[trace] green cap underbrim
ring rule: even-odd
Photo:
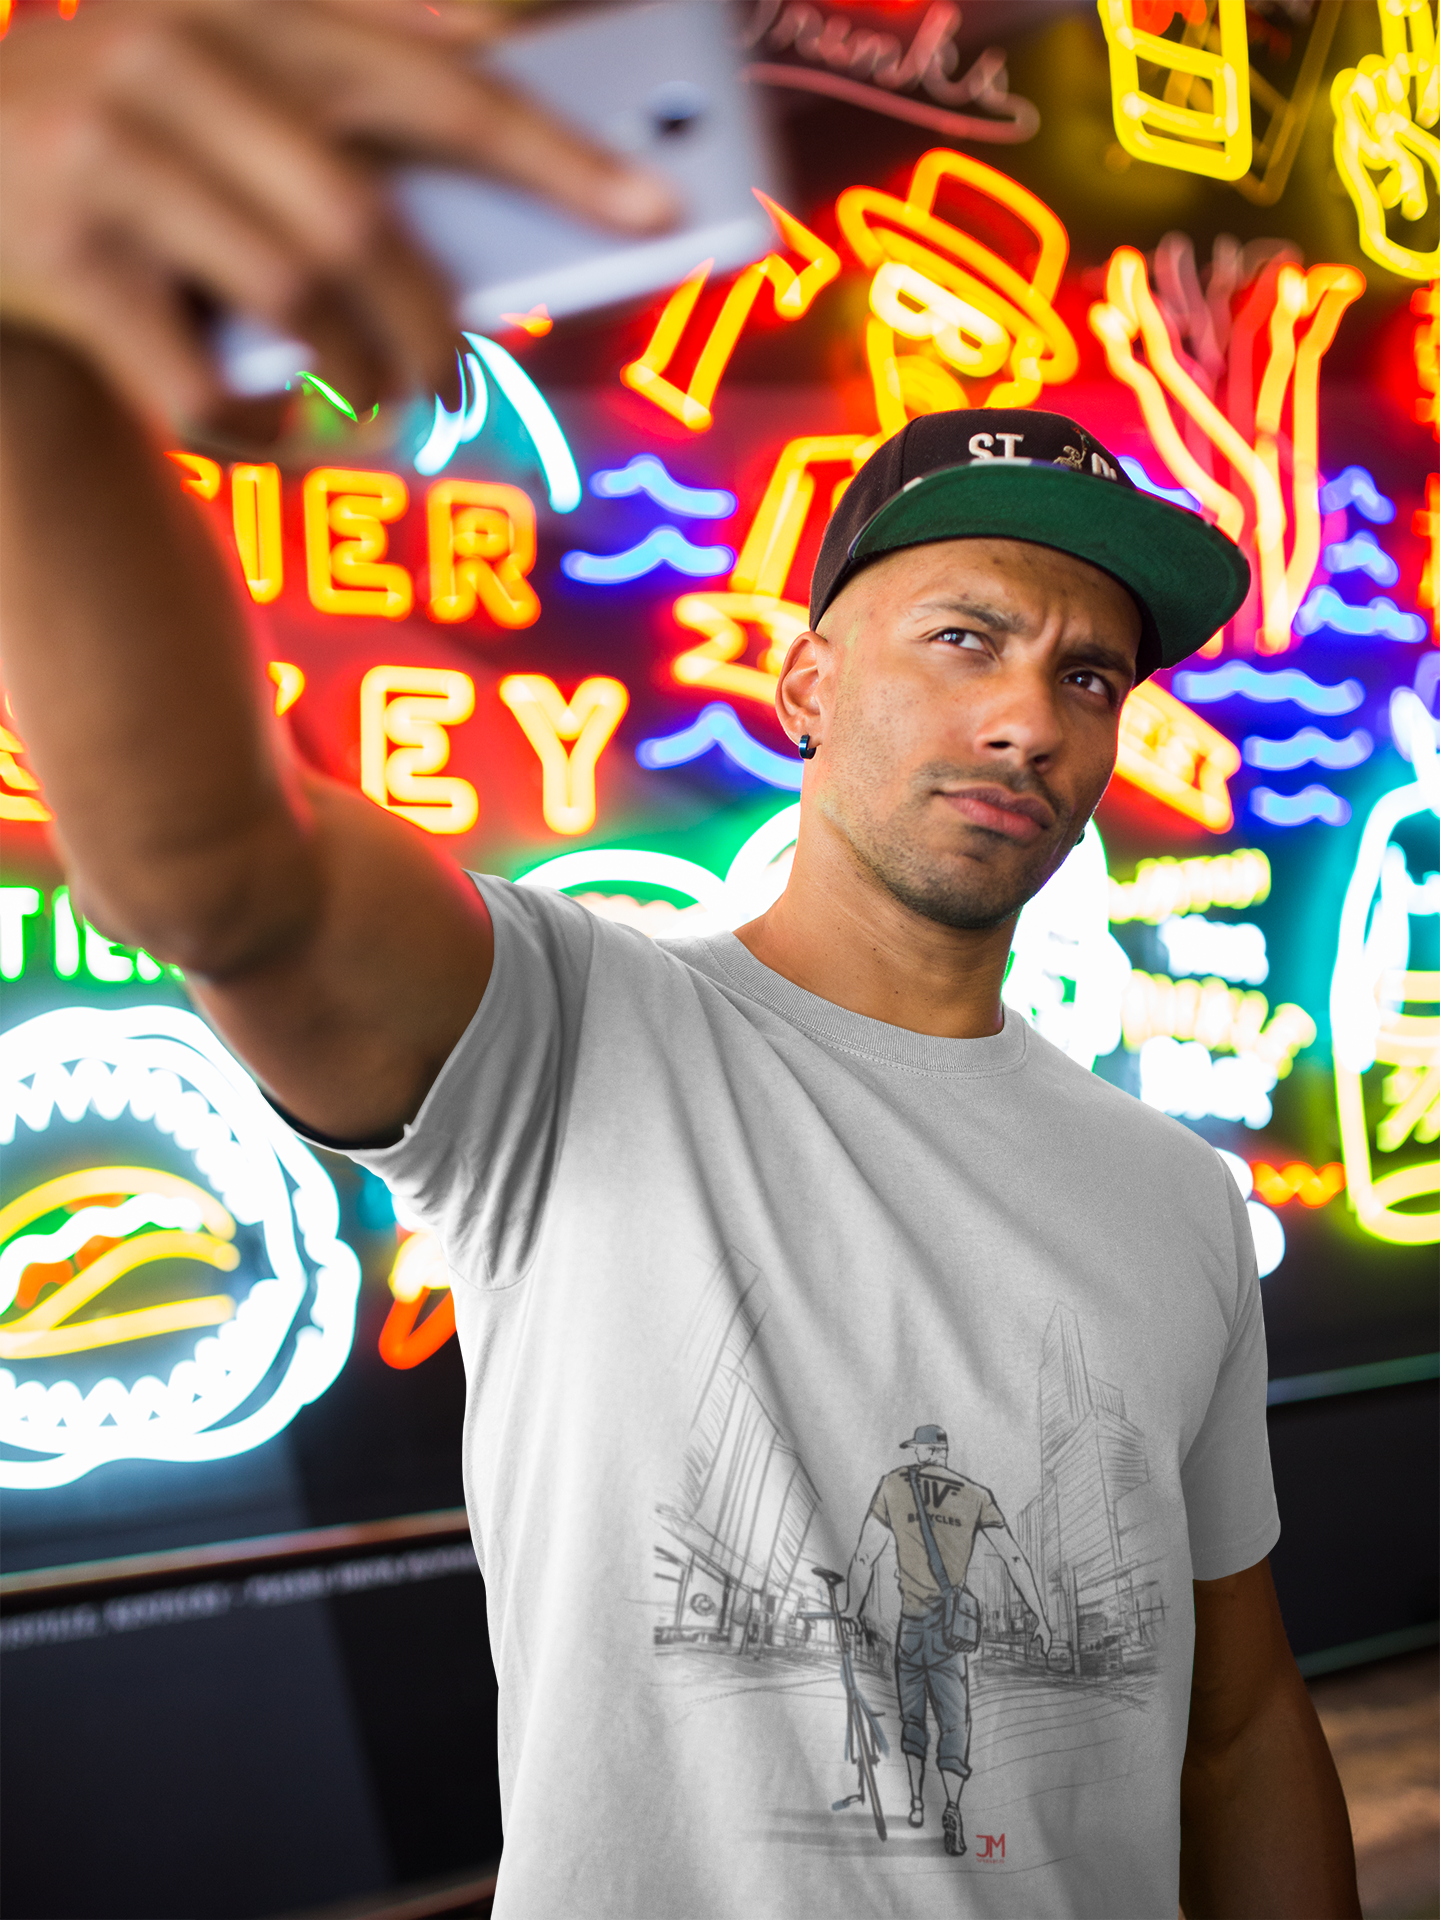
[[[1234,543],[1195,514],[1128,485],[1055,466],[994,460],[935,470],[910,483],[875,513],[854,541],[845,579],[865,560],[909,546],[956,538],[1000,538],[1030,541],[1090,562],[1118,580],[1137,601],[1143,620],[1138,675],[1177,664],[1206,643],[1238,611],[1250,587],[1250,565]]]

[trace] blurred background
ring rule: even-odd
[[[1126,706],[1118,775],[1086,840],[1022,920],[1006,997],[1075,1058],[1216,1144],[1249,1197],[1268,1323],[1271,1441],[1284,1530],[1273,1561],[1287,1626],[1347,1783],[1369,1915],[1438,1914],[1435,1244],[1440,1237],[1440,911],[1435,542],[1440,538],[1440,76],[1429,0],[1109,0],[1094,4],[697,0],[726,48],[711,77],[682,74],[649,109],[677,155],[715,138],[729,87],[768,221],[728,264],[697,251],[651,292],[615,302],[602,275],[474,327],[458,413],[431,398],[360,420],[344,395],[298,368],[287,440],[262,462],[198,444],[173,451],[244,578],[278,708],[302,756],[416,822],[465,865],[568,890],[656,935],[738,923],[784,884],[800,772],[769,705],[829,503],[877,440],[934,407],[1039,405],[1081,418],[1141,485],[1215,519],[1248,547],[1257,588],[1202,656],[1147,683]],[[0,1478],[3,1524],[4,1911],[13,1917],[483,1914],[501,1844],[484,1589],[468,1544],[459,1467],[463,1384],[443,1263],[370,1175],[290,1139],[193,1014],[172,970],[106,941],[72,913],[20,738],[0,735],[5,1174],[0,1199]],[[1118,1568],[1071,1570],[1081,1665],[1127,1658]],[[574,9],[513,7],[519,29]],[[130,1255],[152,1226],[179,1237]],[[726,1594],[763,1578],[736,1562]]]

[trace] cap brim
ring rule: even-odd
[[[1030,541],[1081,558],[1109,573],[1129,590],[1142,611],[1139,677],[1161,666],[1173,666],[1205,644],[1239,609],[1251,585],[1248,561],[1233,542],[1195,514],[1134,488],[1062,467],[995,460],[935,470],[916,479],[879,509],[857,536],[831,599],[864,561],[897,549],[948,539],[993,537]]]

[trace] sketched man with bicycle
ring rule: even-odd
[[[948,1435],[937,1425],[921,1425],[900,1448],[914,1450],[914,1464],[895,1468],[883,1475],[866,1516],[849,1569],[845,1613],[859,1619],[888,1533],[894,1539],[902,1615],[895,1645],[896,1682],[911,1797],[909,1823],[913,1829],[924,1825],[923,1783],[928,1744],[927,1699],[937,1722],[936,1763],[947,1796],[942,1829],[946,1853],[960,1856],[966,1849],[958,1799],[969,1773],[970,1716],[967,1655],[980,1643],[980,1608],[965,1584],[978,1530],[982,1528],[1036,1622],[1035,1631],[1043,1653],[1049,1654],[1052,1636],[1032,1570],[989,1491],[948,1468]]]

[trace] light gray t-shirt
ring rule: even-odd
[[[557,894],[480,881],[495,926],[496,965],[481,1007],[399,1145],[357,1154],[444,1243],[467,1375],[465,1478],[498,1675],[505,1852],[495,1913],[510,1920],[742,1920],[955,1915],[1172,1920],[1177,1906],[1178,1806],[1193,1644],[1192,1584],[1250,1567],[1278,1537],[1264,1422],[1266,1359],[1255,1262],[1241,1197],[1216,1154],[1196,1136],[1077,1067],[1011,1012],[993,1038],[935,1039],[838,1009],[761,966],[731,934],[657,944]],[[964,1577],[984,1616],[980,1650],[956,1655],[902,1608],[892,1537],[874,1562],[849,1674],[886,1743],[875,1772],[889,1837],[881,1839],[847,1739],[847,1684],[821,1567],[845,1574],[883,1479],[918,1458],[900,1444],[937,1425],[948,1439],[948,1471],[986,1494]],[[940,1838],[945,1783],[962,1777],[967,1854],[947,1857]],[[911,1829],[905,1758],[927,1749],[925,1826]],[[1045,1660],[1009,1549],[1028,1567],[1053,1637]]]

